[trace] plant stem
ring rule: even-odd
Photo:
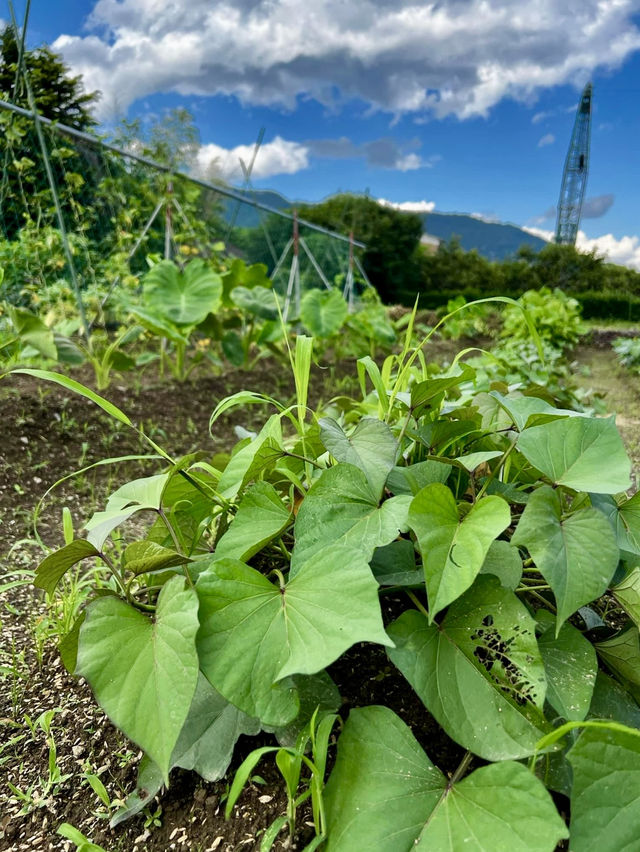
[[[449,780],[447,786],[450,790],[465,774],[470,764],[473,759],[473,755],[471,751],[467,751],[463,757],[460,763]]]
[[[427,610],[414,593],[410,590],[406,588],[406,592],[408,596],[419,610],[420,610],[427,619],[429,619],[429,614]]]

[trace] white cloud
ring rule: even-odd
[[[305,145],[276,136],[272,141],[262,145],[259,150],[252,171],[252,177],[256,179],[265,178],[280,174],[294,174],[309,166],[309,150]],[[226,180],[242,180],[243,174],[241,158],[248,167],[254,152],[254,145],[240,145],[228,150],[212,142],[201,146],[197,155],[197,170],[204,175],[214,173]]]
[[[485,115],[501,98],[510,97],[531,103],[541,89],[560,84],[582,85],[595,68],[617,68],[640,44],[640,32],[633,15],[640,11],[640,0],[538,0],[534,15],[529,0],[447,0],[426,3],[404,0],[218,0],[98,0],[89,19],[87,36],[61,35],[53,45],[77,73],[83,73],[87,89],[102,89],[101,118],[127,108],[132,101],[155,92],[176,92],[183,95],[233,94],[245,103],[294,107],[299,96],[313,97],[325,105],[354,98],[397,115],[406,113],[467,116]]]
[[[575,246],[580,250],[586,252],[596,251],[596,253],[610,262],[629,267],[640,271],[640,236],[624,236],[618,239],[611,234],[604,235],[589,239],[584,232],[579,230]],[[554,231],[546,230],[540,228],[524,226],[523,230],[547,241],[554,241]]]
[[[404,212],[423,213],[431,213],[435,208],[435,202],[423,200],[417,201],[394,202],[381,198],[376,199],[380,205],[393,208]]]
[[[538,147],[542,147],[550,145],[555,142],[555,136],[549,133],[540,138],[538,142]]]

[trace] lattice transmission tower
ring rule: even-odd
[[[592,84],[588,83],[584,89],[578,106],[571,139],[565,163],[557,213],[556,235],[555,240],[558,244],[575,244],[578,231],[588,174],[592,96]]]

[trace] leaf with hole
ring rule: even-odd
[[[388,633],[396,647],[387,651],[389,657],[405,676],[429,711],[452,739],[487,760],[518,759],[534,753],[539,738],[549,729],[541,710],[546,692],[546,679],[543,662],[535,638],[535,623],[524,606],[513,593],[502,588],[496,579],[481,575],[468,592],[452,604],[441,624],[429,624],[427,618],[417,610],[408,610],[389,626]]]

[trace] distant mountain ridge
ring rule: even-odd
[[[479,254],[490,260],[500,260],[515,255],[520,246],[526,245],[538,251],[547,244],[544,240],[525,231],[515,225],[498,222],[489,222],[473,216],[457,213],[434,212],[426,214],[420,214],[425,232],[446,242],[454,238],[459,239],[461,247],[468,251],[475,249]],[[235,224],[240,227],[257,227],[261,224],[257,209],[228,199],[225,203],[224,219],[231,220],[235,214]],[[249,200],[256,201],[276,210],[288,210],[297,204],[308,204],[308,202],[294,202],[272,190],[258,190],[242,192]]]

